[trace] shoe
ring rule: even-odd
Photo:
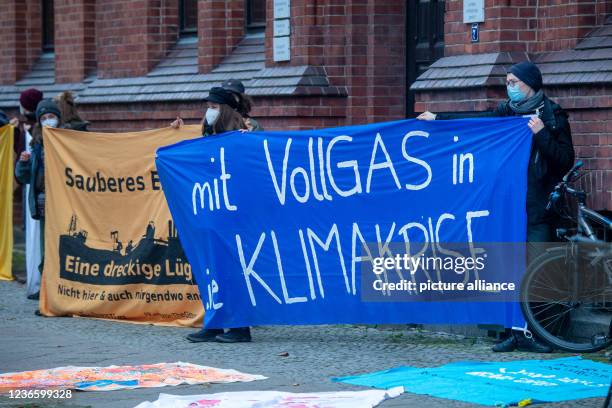
[[[551,346],[540,341],[534,337],[528,338],[523,334],[520,334],[516,336],[518,337],[517,345],[517,349],[524,352],[545,353],[551,353],[553,350]]]
[[[39,309],[38,309],[33,313],[37,316],[44,317],[41,313]]]
[[[497,352],[509,352],[513,351],[517,348],[517,344],[518,342],[516,337],[513,332],[507,339],[497,344],[492,347],[492,351]]]
[[[186,338],[191,342],[197,343],[198,342],[211,342],[215,341],[217,335],[223,334],[223,329],[203,329],[197,332],[187,335]]]
[[[27,299],[32,300],[39,300],[39,296],[40,292],[37,292],[33,294],[27,296]]]
[[[237,328],[229,329],[226,333],[216,336],[216,342],[227,343],[251,342],[250,328],[246,327],[247,328]]]

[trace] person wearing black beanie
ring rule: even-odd
[[[37,121],[32,130],[31,152],[25,151],[21,152],[20,156],[15,168],[15,175],[20,184],[30,184],[29,194],[27,198],[30,210],[30,214],[33,219],[40,221],[40,244],[41,262],[39,266],[39,270],[42,276],[44,263],[44,250],[45,206],[46,201],[45,196],[45,185],[43,127],[51,127],[55,128],[60,127],[61,112],[57,106],[51,99],[39,101],[35,111]]]
[[[244,92],[246,92],[243,82],[237,79],[228,79],[222,83],[221,87],[230,92],[238,103],[238,108],[236,109],[242,116],[249,131],[264,131],[263,127],[249,114],[252,108],[253,102],[251,97]]]
[[[528,261],[538,255],[537,246],[528,243],[555,241],[554,231],[559,217],[547,209],[548,198],[555,186],[573,166],[575,156],[567,113],[559,105],[548,98],[542,89],[543,83],[541,71],[535,64],[529,61],[524,61],[511,66],[506,76],[506,88],[508,99],[499,103],[495,110],[490,112],[455,113],[438,113],[424,112],[416,118],[422,120],[438,120],[482,117],[531,116],[528,125],[533,134],[531,153],[528,168],[528,181],[526,205],[527,217],[527,255]],[[502,352],[518,349],[540,352],[552,352],[550,347],[533,338],[527,339],[523,333],[512,332],[508,339],[493,347],[493,351]]]
[[[519,63],[512,66],[509,71],[512,74],[521,81],[533,89],[534,92],[538,92],[542,87],[542,75],[538,67],[534,64],[528,61],[524,61]]]

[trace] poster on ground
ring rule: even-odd
[[[45,187],[46,195],[44,268],[41,287],[40,310],[46,316],[80,316],[169,325],[194,326],[201,324],[203,309],[191,266],[187,260],[165,200],[154,161],[157,148],[201,135],[199,126],[186,126],[177,131],[169,128],[139,132],[111,134],[44,128],[45,157]]]

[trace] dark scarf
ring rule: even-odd
[[[510,100],[509,102],[509,106],[515,113],[520,114],[528,114],[534,111],[539,108],[543,105],[544,98],[544,94],[542,90],[538,90],[534,95],[528,98],[516,103]]]

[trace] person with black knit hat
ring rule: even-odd
[[[35,111],[37,121],[32,130],[31,153],[26,151],[21,152],[19,160],[16,165],[15,174],[20,183],[30,185],[29,193],[27,197],[32,218],[40,221],[41,257],[41,261],[39,268],[42,275],[44,262],[44,232],[45,210],[45,189],[44,164],[43,127],[59,127],[61,115],[58,106],[51,100],[43,100],[38,103]]]
[[[424,112],[416,119],[427,120],[438,120],[476,117],[531,116],[528,125],[533,134],[531,152],[528,168],[528,180],[526,204],[527,220],[527,243],[550,242],[555,240],[554,228],[559,218],[551,211],[547,210],[548,198],[554,187],[573,166],[575,156],[567,113],[559,105],[548,98],[543,91],[542,74],[536,65],[528,61],[524,61],[511,66],[506,77],[506,86],[508,99],[500,103],[494,111],[474,113],[438,113]],[[551,348],[534,338],[528,339],[521,333],[512,332],[508,339],[493,347],[493,351],[502,352],[518,349],[540,352],[551,352]],[[536,246],[527,244],[527,261],[533,259],[537,254]]]
[[[245,93],[245,88],[242,82],[236,79],[230,79],[223,82],[221,86],[224,89],[231,92],[239,105],[237,110],[242,116],[249,131],[263,131],[263,127],[255,119],[250,116],[250,112],[252,108],[253,102],[250,96]]]

